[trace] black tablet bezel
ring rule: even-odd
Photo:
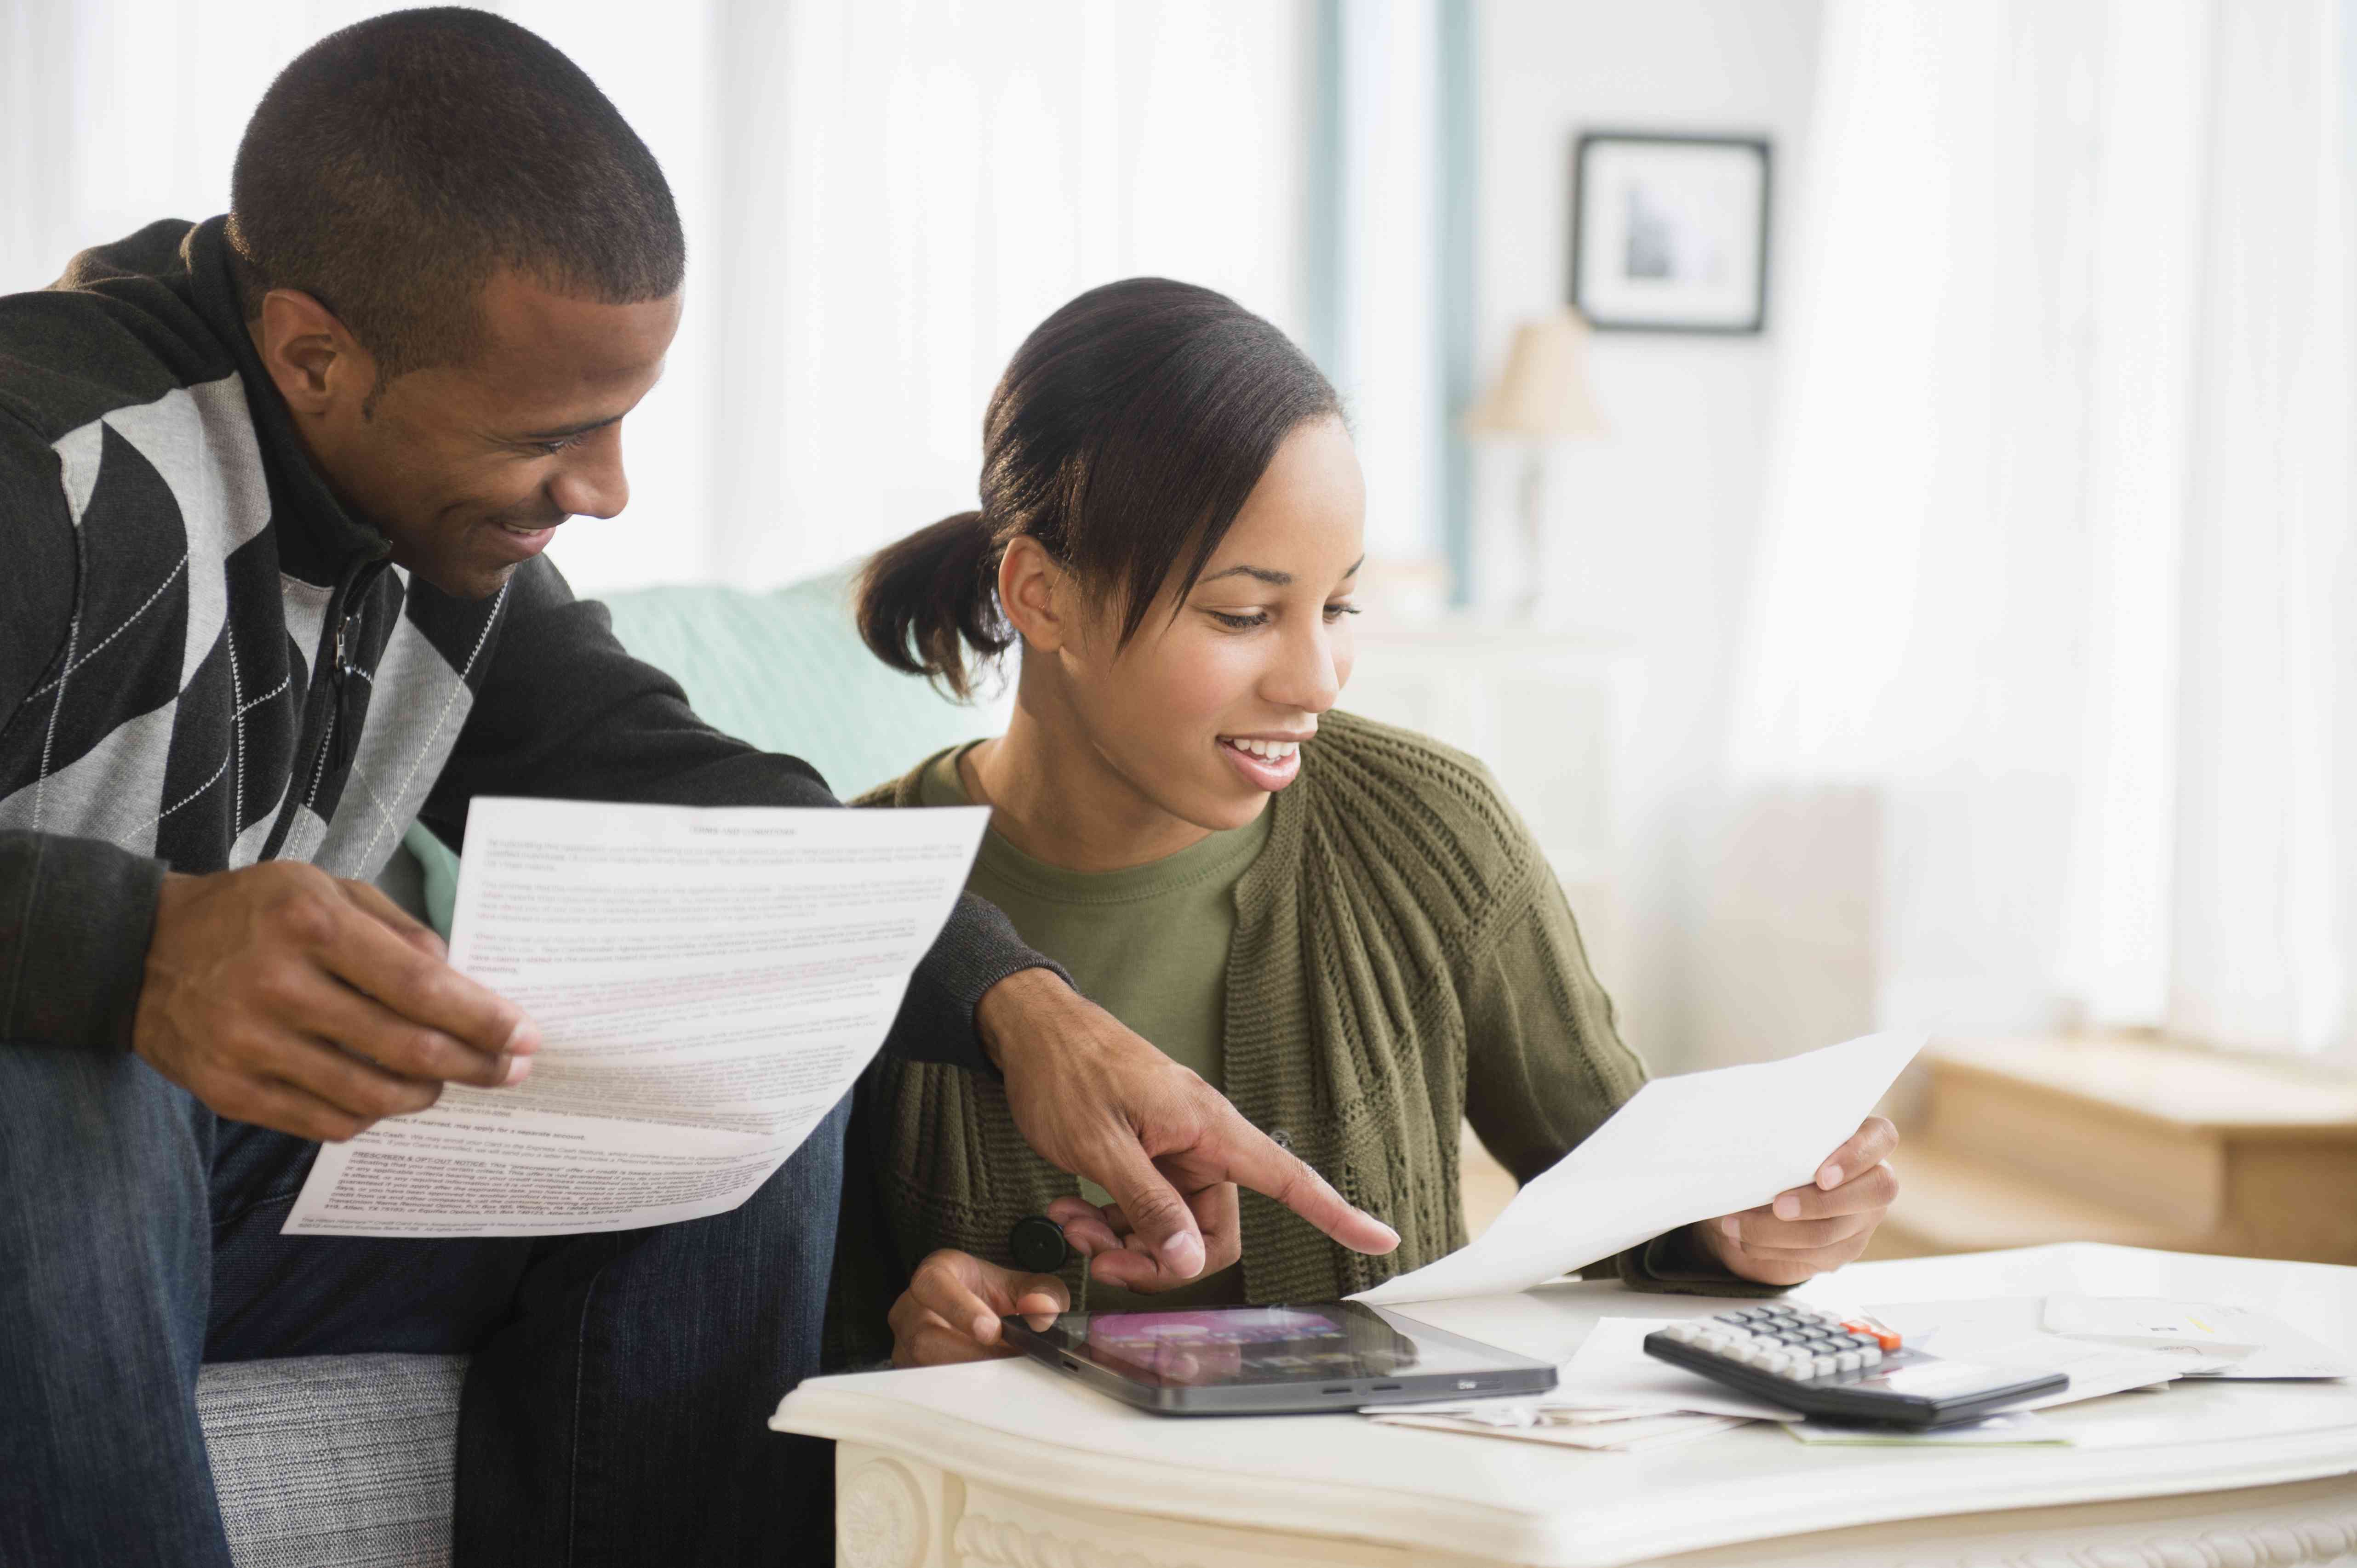
[[[1555,1367],[1392,1313],[1358,1303],[1279,1304],[1303,1310],[1325,1311],[1340,1306],[1371,1313],[1411,1338],[1439,1343],[1490,1361],[1480,1369],[1340,1379],[1329,1377],[1220,1384],[1168,1384],[1114,1359],[1068,1346],[1035,1329],[1021,1316],[1002,1319],[1007,1342],[1033,1360],[1135,1408],[1162,1415],[1225,1415],[1342,1412],[1370,1405],[1538,1395],[1552,1390],[1557,1381]]]

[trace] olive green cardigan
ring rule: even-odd
[[[1394,1227],[1402,1245],[1387,1257],[1361,1256],[1332,1243],[1274,1201],[1247,1191],[1242,1200],[1243,1294],[1253,1302],[1333,1300],[1435,1260],[1466,1243],[1459,1191],[1459,1120],[1523,1182],[1538,1176],[1589,1134],[1644,1081],[1644,1068],[1617,1036],[1611,1004],[1591,973],[1571,911],[1540,849],[1480,762],[1422,736],[1335,711],[1303,747],[1298,779],[1273,798],[1270,837],[1235,888],[1238,918],[1226,979],[1224,1091],[1244,1116],[1318,1169],[1349,1200]],[[850,1134],[831,1337],[839,1355],[873,1353],[884,1316],[917,1260],[942,1246],[1006,1262],[1009,1228],[1078,1186],[1024,1144],[996,1081],[946,1066],[878,1059],[859,1086]],[[1767,1294],[1660,1239],[1602,1265],[1647,1288]],[[927,762],[856,804],[915,806]]]

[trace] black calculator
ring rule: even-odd
[[[1814,1418],[1924,1429],[1979,1419],[2016,1402],[2067,1389],[2068,1376],[1945,1360],[1909,1348],[1898,1333],[1865,1314],[1834,1312],[1793,1302],[1750,1306],[1653,1331],[1642,1342],[1647,1352],[1759,1398]]]

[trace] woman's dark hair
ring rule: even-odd
[[[962,698],[972,694],[975,664],[991,661],[1016,639],[996,602],[996,574],[1009,541],[1028,535],[1093,591],[1109,592],[1122,610],[1122,642],[1133,637],[1176,570],[1180,595],[1190,590],[1285,438],[1303,423],[1341,413],[1329,381],[1281,331],[1224,296],[1200,285],[1139,277],[1087,291],[1051,315],[1020,345],[994,392],[985,413],[979,510],[950,516],[877,553],[864,569],[856,614],[864,642],[890,667],[935,678]]]

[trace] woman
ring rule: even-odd
[[[992,822],[970,884],[1116,1016],[1223,1090],[1243,1112],[1402,1236],[1385,1258],[1340,1250],[1265,1199],[1224,1187],[1204,1196],[1206,1236],[1241,1237],[1241,1258],[1152,1303],[1335,1299],[1463,1245],[1458,1158],[1460,1117],[1520,1179],[1530,1180],[1581,1141],[1641,1083],[1545,859],[1480,764],[1434,742],[1336,709],[1351,665],[1351,596],[1362,558],[1363,484],[1334,391],[1282,333],[1219,295],[1176,282],[1138,278],[1085,293],[1045,321],[1016,353],[986,413],[981,510],[945,519],[878,554],[862,582],[860,629],[880,659],[969,695],[981,666],[1022,641],[1015,712],[1006,736],[931,757],[865,805],[987,804]],[[1001,1313],[1062,1308],[1089,1276],[1089,1308],[1142,1305],[1154,1265],[1123,1241],[1123,1216],[1025,1147],[995,1086],[953,1069],[881,1062],[863,1086],[856,1119],[836,1313],[855,1348],[886,1307],[902,1363],[996,1355]],[[1782,1287],[1857,1256],[1892,1194],[1889,1123],[1871,1118],[1804,1188],[1764,1208],[1653,1240],[1611,1262],[1632,1284],[1737,1294]],[[1082,1256],[1058,1277],[1007,1267],[1015,1226],[1046,1214]]]

